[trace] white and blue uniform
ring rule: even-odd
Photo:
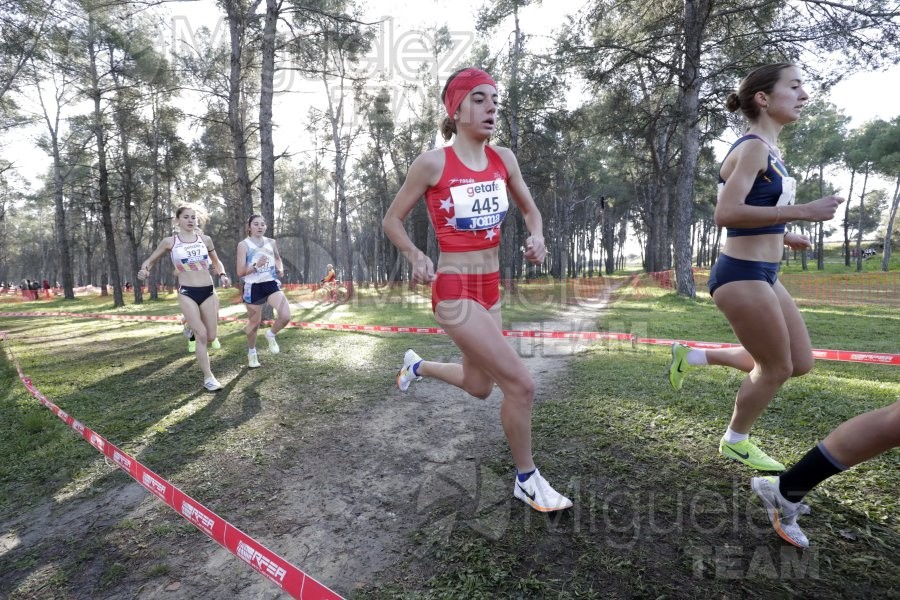
[[[245,266],[254,268],[252,272],[242,277],[244,283],[243,290],[243,301],[248,304],[264,304],[269,295],[281,290],[281,283],[276,279],[277,269],[275,262],[275,252],[272,239],[264,237],[262,245],[258,245],[251,237],[247,237],[244,242],[247,249],[245,262]],[[261,256],[266,260],[259,266]]]

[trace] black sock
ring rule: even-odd
[[[196,341],[195,336],[192,334],[189,341]]]
[[[833,458],[824,446],[820,443],[812,449],[798,462],[779,477],[779,491],[784,498],[791,502],[798,502],[813,488],[826,479],[847,469]]]

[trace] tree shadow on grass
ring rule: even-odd
[[[53,366],[23,365],[39,390],[49,389],[60,385],[60,369],[69,371],[86,364],[97,370],[110,369],[113,373],[65,394],[44,393],[58,406],[176,486],[183,470],[204,454],[205,443],[253,418],[260,410],[258,394],[242,394],[236,400],[231,394],[248,371],[243,368],[216,394],[202,390],[195,364],[190,375],[180,373],[183,367],[172,368],[173,363],[191,364],[194,359],[163,347],[156,341],[116,340],[103,350],[92,350],[54,362]],[[66,544],[57,543],[87,526],[83,522],[71,523],[74,514],[86,517],[97,502],[102,508],[96,517],[85,519],[100,537],[149,496],[144,487],[128,485],[131,481],[108,461],[109,469],[98,463],[98,452],[29,396],[20,415],[12,415],[27,427],[35,427],[35,415],[58,449],[60,443],[71,449],[62,473],[54,472],[58,467],[40,462],[46,448],[42,444],[18,455],[31,465],[28,475],[35,483],[12,498],[11,504],[27,507],[3,525],[10,548],[0,556],[0,589],[17,589],[29,575],[33,564],[58,564],[62,570],[79,567],[79,558],[68,556]],[[65,491],[75,474],[90,480],[80,491]],[[180,378],[191,391],[173,391],[168,378]],[[137,364],[135,367],[117,369],[117,365]],[[115,562],[115,551],[105,558]],[[2,365],[5,378],[11,368]],[[86,340],[85,347],[97,347]],[[180,412],[181,417],[166,422]],[[64,500],[53,500],[63,493]],[[15,546],[15,538],[24,541]]]
[[[334,313],[342,304],[329,302],[327,303],[318,303],[308,308],[302,307],[292,304],[292,321],[309,322],[315,322],[320,320],[324,317]]]
[[[278,368],[276,358],[267,356],[264,365],[273,371],[254,370],[256,380],[242,381],[252,373],[242,364],[223,390],[213,395],[194,391],[168,399],[175,352],[158,350],[158,342],[145,341],[135,344],[123,337],[104,352],[92,350],[80,355],[67,369],[74,369],[80,362],[93,364],[101,370],[117,363],[132,364],[135,355],[154,359],[100,378],[94,383],[51,399],[173,484],[241,528],[256,522],[252,511],[257,499],[271,497],[270,479],[251,475],[256,467],[267,473],[266,460],[289,466],[295,458],[291,441],[308,430],[301,422],[290,420],[298,411],[332,419],[358,401],[368,402],[362,384],[329,388],[336,396],[327,408],[319,395],[322,373],[331,374],[340,367],[341,351],[308,368],[305,361],[321,359],[321,345],[301,344],[302,366],[296,370]],[[107,543],[126,527],[149,494],[111,466],[98,474],[96,450],[69,433],[75,446],[87,452],[74,467],[94,477],[89,487],[56,504],[47,500],[22,517],[20,525],[4,527],[24,541],[0,556],[0,589],[22,590],[35,567],[55,566],[79,581],[97,582],[105,577],[103,569],[114,567],[116,562],[135,566],[131,579],[144,578],[136,558]],[[288,439],[282,448],[263,448],[267,456],[258,456],[262,434],[254,431],[243,449],[237,444],[220,449],[224,457],[218,457],[220,440],[261,413],[264,403],[278,405]],[[182,419],[157,430],[146,445],[135,451],[139,437],[168,415],[196,407]],[[208,545],[202,535],[193,535],[188,543],[179,536],[157,540],[152,546],[170,548],[172,544],[202,548]],[[106,567],[85,571],[84,550],[93,544]],[[293,355],[291,341],[315,339],[327,334],[313,332],[299,333],[284,345],[283,354]],[[278,389],[291,390],[297,397],[271,398],[270,378],[280,381]],[[222,362],[233,371],[242,352],[230,352]],[[38,493],[49,498],[66,483],[60,480],[55,486],[47,485]],[[46,367],[35,382],[40,389],[42,379],[52,379],[53,369]],[[148,390],[140,397],[120,395],[119,390]],[[27,527],[39,523],[42,531],[39,536]],[[95,507],[98,517],[89,517],[85,507]],[[108,399],[116,400],[117,411],[109,410]],[[133,415],[131,419],[116,418],[117,412]],[[86,523],[72,521],[75,516],[85,516]],[[60,542],[74,535],[79,541]],[[93,396],[102,396],[99,401],[90,402]],[[83,345],[93,348],[90,338]],[[47,428],[60,430],[58,423]]]
[[[866,568],[866,563],[889,565],[898,548],[898,533],[865,513],[867,508],[822,501],[820,493],[809,496],[814,515],[800,519],[815,547],[802,552],[784,544],[772,529],[748,482],[757,473],[717,455],[716,442],[727,422],[737,384],[723,386],[721,373],[691,371],[699,380],[715,379],[719,382],[687,382],[681,393],[672,392],[665,377],[667,360],[659,352],[633,356],[597,355],[580,358],[564,383],[574,388],[567,402],[557,402],[535,409],[534,439],[550,436],[563,472],[597,471],[594,477],[581,477],[574,510],[554,529],[511,527],[507,546],[529,548],[541,543],[558,559],[543,567],[513,553],[509,581],[493,573],[503,584],[516,585],[515,574],[535,570],[539,586],[558,580],[574,593],[679,597],[687,593],[714,597],[879,597],[889,595],[898,573]],[[802,425],[809,407],[796,400],[771,407],[757,428],[781,455],[789,448],[801,455],[813,442],[800,441],[830,430],[839,423]],[[834,520],[856,524],[849,529],[873,532],[852,542],[841,538],[828,513],[833,506]],[[889,473],[879,486],[867,478],[866,490],[891,497]],[[836,566],[854,552],[862,555],[860,564]],[[454,585],[453,574],[437,569],[444,578],[434,584]],[[485,570],[509,564],[510,556],[499,554],[500,566],[488,563]],[[459,548],[473,543],[470,535],[458,538]],[[538,595],[560,590],[552,584]],[[897,467],[887,459],[880,469]],[[608,575],[619,573],[619,584]]]
[[[40,350],[23,352],[21,346],[15,350],[25,372],[48,397],[61,408],[114,443],[123,445],[169,414],[192,402],[201,395],[202,377],[192,355],[183,354],[181,337],[171,344],[162,344],[158,341],[128,337],[139,325],[129,324],[115,331],[123,336],[115,340],[108,337],[99,342],[89,334],[75,351],[67,346],[57,355],[45,343]],[[173,393],[172,380],[185,383]],[[84,386],[84,381],[92,379],[96,382]]]

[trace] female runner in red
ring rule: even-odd
[[[535,384],[523,361],[503,337],[500,311],[499,272],[500,227],[512,199],[522,212],[530,235],[526,242],[525,259],[539,265],[546,255],[541,216],[523,179],[516,158],[509,149],[487,144],[496,126],[498,94],[494,80],[483,70],[466,68],[450,76],[441,95],[447,114],[441,129],[445,140],[453,139],[452,145],[423,153],[412,163],[405,181],[383,219],[383,231],[412,264],[414,282],[432,284],[432,306],[435,317],[463,354],[462,364],[423,361],[414,351],[408,350],[396,381],[401,390],[406,390],[412,381],[426,375],[450,383],[478,398],[487,398],[496,383],[504,394],[499,414],[517,471],[513,494],[536,510],[546,512],[570,508],[573,502],[553,489],[536,468],[532,457],[531,416]],[[430,258],[414,245],[404,229],[403,221],[424,194],[441,253],[436,271]]]

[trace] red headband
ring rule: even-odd
[[[450,82],[445,93],[444,100],[444,105],[451,120],[454,114],[459,107],[463,100],[470,91],[481,84],[488,84],[492,86],[496,89],[497,85],[488,73],[479,69],[473,68],[468,68],[456,74]]]

